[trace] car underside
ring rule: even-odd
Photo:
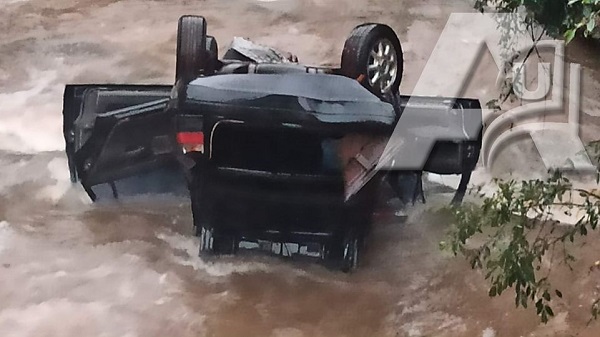
[[[66,85],[64,97],[64,132],[72,182],[80,182],[93,200],[97,199],[99,186],[108,186],[115,198],[121,193],[117,181],[159,170],[175,173],[159,182],[168,187],[177,183],[177,177],[182,176],[191,199],[194,228],[200,238],[200,254],[234,254],[242,241],[279,243],[288,242],[311,247],[318,257],[345,271],[358,267],[360,252],[371,226],[376,197],[382,178],[393,166],[379,167],[398,124],[408,120],[410,124],[402,141],[412,145],[431,138],[434,145],[423,164],[409,171],[464,175],[454,201],[460,201],[479,156],[482,117],[480,103],[474,99],[406,96],[399,93],[403,62],[400,42],[391,28],[380,24],[364,24],[355,28],[346,42],[340,68],[307,66],[298,63],[296,58],[238,37],[220,60],[216,40],[206,34],[206,20],[197,16],[182,16],[178,28],[176,77],[174,85],[132,85],[116,84]],[[431,131],[431,127],[441,128],[445,137]],[[392,161],[403,161],[396,152]]]

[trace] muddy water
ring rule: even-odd
[[[559,318],[551,326],[539,326],[531,312],[515,311],[510,297],[489,301],[481,275],[436,248],[448,220],[442,215],[416,208],[406,224],[382,217],[374,230],[362,270],[347,276],[308,262],[255,254],[209,260],[197,258],[197,240],[192,237],[189,199],[172,195],[144,196],[135,199],[91,204],[81,188],[70,184],[61,135],[61,102],[64,83],[169,83],[173,82],[176,21],[181,14],[202,14],[208,18],[209,33],[218,39],[221,53],[235,34],[296,53],[302,62],[313,64],[337,64],[345,36],[355,25],[368,20],[388,23],[402,36],[406,65],[402,91],[411,92],[450,12],[471,11],[462,1],[384,0],[361,2],[347,0],[215,1],[113,1],[8,0],[0,3],[0,212],[0,336],[464,336],[550,336],[567,332],[595,336],[592,330],[584,328],[587,301],[593,294],[593,283],[584,275],[569,275],[560,279],[566,285],[578,282],[592,293],[573,294],[559,306]],[[467,92],[477,96],[491,96],[496,73],[484,65]],[[448,202],[448,195],[428,196],[434,205]]]

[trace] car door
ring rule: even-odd
[[[131,177],[150,174],[157,170],[167,170],[175,168],[175,158],[176,144],[171,114],[166,108],[172,86],[140,85],[67,85],[65,89],[63,112],[66,149],[72,182],[80,181],[84,188],[94,201],[98,196],[96,185],[108,184],[113,196],[117,197],[120,193],[117,182]],[[152,185],[170,185],[156,176]],[[148,182],[140,182],[141,185],[149,186]],[[167,180],[174,177],[166,175]]]

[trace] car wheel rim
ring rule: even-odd
[[[203,251],[207,251],[212,249],[213,241],[213,239],[212,230],[207,229],[203,227],[201,228],[200,243],[200,250]]]
[[[391,41],[387,39],[381,39],[375,43],[369,54],[367,69],[367,73],[370,86],[374,88],[378,88],[384,95],[390,92],[393,86],[397,76],[398,66],[396,51]]]
[[[348,269],[353,269],[357,268],[358,264],[358,241],[357,239],[353,239],[351,240],[345,244],[344,249],[343,258],[345,262]]]

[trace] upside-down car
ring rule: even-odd
[[[228,51],[219,59],[216,39],[208,34],[204,17],[187,15],[180,18],[178,25],[175,83],[170,85],[80,84],[67,85],[64,94],[64,134],[72,181],[80,181],[92,199],[96,199],[98,186],[109,186],[116,198],[119,194],[119,180],[174,166],[185,180],[191,200],[194,230],[200,238],[200,254],[235,254],[242,241],[290,242],[310,249],[316,256],[345,271],[356,268],[371,222],[378,188],[384,171],[376,168],[387,142],[406,113],[426,130],[432,122],[463,132],[466,123],[481,125],[481,110],[478,100],[459,98],[413,97],[400,95],[399,88],[403,72],[403,54],[399,39],[389,26],[381,24],[361,24],[352,31],[344,46],[340,67],[309,66],[298,63],[296,57],[236,37]],[[477,162],[481,142],[479,129],[462,139],[446,139],[435,144],[422,171],[469,176]],[[459,188],[464,195],[467,177]],[[177,181],[168,179],[161,182],[168,185]]]

